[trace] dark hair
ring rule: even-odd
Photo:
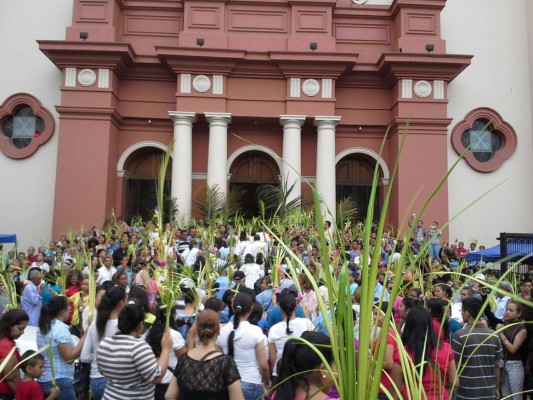
[[[210,297],[205,301],[204,305],[204,309],[209,309],[214,311],[218,313],[219,312],[224,308],[224,303],[217,297]]]
[[[144,320],[145,316],[144,310],[139,306],[135,304],[127,304],[121,311],[118,318],[118,329],[121,333],[130,335],[139,325]]]
[[[421,305],[421,301],[419,299],[415,299],[408,297],[404,297],[402,301],[402,302],[406,308],[410,310],[414,308],[418,307]]]
[[[49,300],[47,304],[43,305],[39,319],[39,327],[42,335],[46,335],[51,329],[52,320],[56,318],[61,312],[68,309],[68,299],[63,296],[54,296]]]
[[[132,301],[136,304],[142,307],[146,313],[150,312],[150,310],[147,293],[146,294],[146,289],[143,287],[136,286],[132,286],[128,294],[128,301]]]
[[[199,339],[203,344],[207,344],[220,330],[220,319],[218,313],[212,310],[206,309],[199,313],[196,318],[197,334]]]
[[[468,312],[471,316],[471,317],[475,319],[481,314],[482,306],[483,306],[481,300],[478,299],[473,297],[471,297],[463,299],[461,307],[464,312]]]
[[[453,297],[453,291],[450,285],[443,283],[439,283],[435,285],[435,287],[439,287],[443,290],[446,295],[447,298],[450,299]]]
[[[29,318],[28,314],[22,309],[14,309],[6,312],[0,319],[0,338],[6,338],[13,339],[11,336],[11,328],[16,325],[20,324],[22,322],[28,322]]]
[[[82,280],[83,280],[83,275],[81,271],[76,269],[72,269],[68,274],[67,281],[67,285],[68,287],[71,283],[70,282],[73,276],[77,276],[78,280],[78,286],[80,285]]]
[[[259,322],[262,318],[264,310],[262,304],[255,301],[252,305],[252,311],[248,318],[248,322],[253,325],[258,325]]]
[[[312,372],[322,364],[322,360],[315,350],[305,343],[298,339],[289,339],[286,343],[284,347],[282,356],[278,364],[277,372],[278,374],[277,379],[276,400],[291,400],[295,399],[298,388],[302,388],[307,392],[309,389],[309,384],[304,375],[308,372]],[[302,333],[301,338],[309,342],[315,346],[329,364],[333,359],[333,354],[331,348],[330,339],[322,333],[311,331],[306,331]],[[308,398],[310,394],[306,393],[303,397]]]
[[[249,253],[245,255],[244,262],[245,264],[254,263],[255,261],[254,256],[251,254]]]
[[[523,304],[517,301],[513,300],[508,300],[506,304],[512,304],[516,305],[517,311],[520,315],[519,319],[523,319],[524,315],[525,308]]]
[[[114,274],[112,278],[112,282],[117,285],[118,285],[118,282],[121,276],[124,275],[127,277],[127,273],[122,270],[120,270]]]
[[[165,310],[158,310],[154,324],[150,328],[146,336],[146,341],[150,346],[156,358],[160,357],[162,349],[161,345],[161,341],[165,331],[166,325],[166,315]],[[176,313],[176,307],[172,307],[171,312],[170,321],[173,321],[173,318]]]
[[[22,361],[20,365],[20,369],[24,372],[26,372],[27,367],[31,366],[35,366],[39,360],[44,361],[44,356],[40,353],[36,353],[35,351],[31,350],[27,350],[21,357]]]
[[[409,313],[404,325],[402,337],[402,341],[407,351],[413,359],[415,366],[422,366],[423,370],[420,376],[424,375],[426,371],[427,363],[432,363],[433,350],[437,347],[437,338],[434,329],[433,322],[429,311],[421,307],[414,307]],[[423,364],[422,361],[428,361]]]
[[[439,299],[434,298],[426,300],[426,306],[429,311],[432,318],[438,321],[441,325],[441,329],[443,333],[443,337],[447,342],[449,339],[449,322],[446,316],[446,312],[448,304],[444,301]],[[437,336],[441,333],[435,332]]]
[[[233,302],[232,307],[234,312],[234,316],[233,329],[228,338],[228,355],[234,357],[234,342],[235,332],[238,328],[240,323],[240,319],[242,315],[247,313],[251,311],[252,307],[252,299],[248,294],[244,293],[237,293],[233,298]]]
[[[280,309],[285,313],[287,317],[286,322],[287,326],[286,327],[286,331],[287,335],[291,335],[293,333],[290,329],[289,325],[291,318],[292,314],[296,309],[297,306],[296,299],[291,292],[283,292],[279,297],[279,301],[278,301]]]
[[[259,252],[256,256],[255,263],[259,265],[261,265],[265,262],[263,253]]]
[[[112,311],[121,301],[125,300],[126,296],[126,292],[124,288],[119,286],[114,286],[108,290],[101,299],[99,305],[97,309],[96,324],[96,328],[99,339],[102,339],[104,335],[107,322]]]

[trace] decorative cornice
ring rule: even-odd
[[[60,115],[59,119],[80,120],[97,120],[110,121],[118,127],[120,127],[122,122],[122,117],[118,111],[114,108],[79,107],[61,106],[56,106],[56,110]]]
[[[42,40],[38,42],[40,50],[60,69],[67,67],[86,68],[108,68],[113,70],[120,75],[134,62],[136,56],[134,51],[130,44],[124,43],[100,42],[82,42]]]
[[[470,65],[473,56],[469,55],[446,55],[430,54],[408,53],[384,53],[380,58],[378,62],[378,69],[381,75],[383,75],[392,86],[396,81],[404,78],[408,79],[427,80],[442,80],[447,82],[451,81]]]
[[[237,62],[244,59],[245,52],[240,50],[224,50],[222,51],[213,49],[191,48],[164,47],[156,46],[156,51],[159,58],[168,64],[175,73],[182,73],[186,72],[194,74],[202,74],[207,73],[211,74],[228,75],[233,69]]]
[[[446,4],[446,0],[394,0],[390,7],[390,15],[394,17],[402,8],[416,8],[417,10],[426,9],[435,9],[439,11],[443,10]]]
[[[279,68],[285,77],[303,77],[318,78],[316,77],[337,79],[346,72],[351,70],[355,64],[358,54],[338,53],[321,53],[299,52],[269,52],[270,59],[278,64]]]
[[[447,135],[447,129],[453,119],[445,118],[396,118],[391,122],[388,137],[398,134],[408,133],[408,134],[437,135]]]

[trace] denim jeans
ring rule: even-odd
[[[77,398],[75,391],[73,387],[73,379],[63,378],[56,379],[56,383],[60,390],[60,395],[55,399],[60,400],[76,400]],[[39,382],[44,393],[46,398],[48,397],[53,387],[53,385],[51,381],[47,382]]]
[[[430,244],[429,250],[430,256],[434,259],[438,259],[439,257],[440,247],[441,249],[440,243],[436,244]]]
[[[245,400],[256,400],[261,398],[262,397],[264,393],[264,389],[262,384],[257,384],[246,382],[241,382],[242,389]]]
[[[91,399],[94,400],[101,400],[103,397],[107,382],[107,379],[103,377],[99,378],[91,378],[90,380],[91,394]]]

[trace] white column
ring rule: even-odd
[[[316,173],[316,186],[319,194],[323,202],[322,207],[322,213],[325,220],[329,220],[333,223],[336,218],[336,173],[335,158],[336,154],[335,145],[335,128],[341,118],[340,116],[315,116],[315,125],[317,128],[317,150]]]
[[[188,222],[191,216],[192,206],[192,126],[196,119],[196,114],[193,112],[178,112],[170,111],[169,115],[174,124],[174,140],[172,160],[171,196],[177,200],[178,212],[179,218],[184,218]]]
[[[207,183],[209,187],[216,185],[222,194],[226,197],[227,191],[227,133],[228,125],[231,121],[231,113],[213,113],[205,113],[206,118],[209,123],[209,137],[208,158]]]
[[[286,202],[288,202],[301,197],[301,128],[305,121],[306,115],[280,115],[280,122],[283,127],[283,161],[281,174],[282,176],[282,183],[287,183],[287,188],[294,184],[294,186]]]

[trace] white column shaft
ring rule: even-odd
[[[315,119],[315,124],[317,127],[317,151],[316,174],[316,187],[323,202],[322,207],[322,213],[325,218],[333,222],[336,217],[336,174],[335,157],[336,153],[335,146],[335,128],[341,118],[337,116],[317,116]]]
[[[305,120],[306,116],[281,115],[280,122],[283,126],[283,161],[281,174],[282,176],[282,183],[287,183],[287,189],[294,185],[293,189],[287,199],[288,202],[301,197],[301,128]]]
[[[206,118],[210,125],[209,130],[208,164],[207,179],[207,183],[209,187],[216,185],[225,198],[227,194],[227,136],[228,124],[231,120],[231,114],[227,113],[205,113]]]
[[[172,160],[171,196],[177,200],[179,218],[184,218],[188,222],[190,219],[192,211],[192,128],[193,124],[196,120],[196,115],[192,112],[169,112],[170,117],[174,123],[174,142]]]

